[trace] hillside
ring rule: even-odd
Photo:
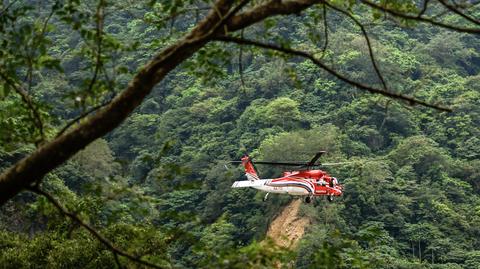
[[[268,238],[272,238],[276,244],[282,247],[294,249],[302,238],[308,225],[311,222],[305,217],[300,217],[298,213],[302,200],[300,199],[296,199],[291,202],[281,210],[281,211],[269,225],[266,236]]]
[[[0,207],[0,268],[270,268],[285,264],[297,268],[480,269],[480,46],[479,27],[480,5],[470,5],[468,1],[312,1],[308,0],[236,1],[47,1],[4,1],[0,3]],[[252,188],[231,189],[233,181],[244,179],[243,168],[229,163],[248,153],[254,160],[279,161],[307,161],[319,150],[327,151],[321,163],[350,162],[346,165],[322,167],[344,185],[344,195],[330,204],[320,198],[309,206],[287,195],[271,194],[264,203],[264,194]],[[257,165],[260,178],[277,178],[284,169]]]

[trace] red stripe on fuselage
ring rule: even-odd
[[[279,187],[284,187],[288,186],[299,187],[306,189],[309,193],[314,193],[315,190],[314,185],[311,181],[301,178],[287,177],[283,177],[285,178],[272,179],[272,181],[265,185],[268,185],[266,186]]]

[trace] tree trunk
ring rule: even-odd
[[[419,258],[420,264],[422,262],[422,258],[421,247],[421,241],[418,241],[418,248]]]
[[[411,241],[412,251],[412,258],[415,258],[414,249],[414,243],[415,242]]]
[[[98,138],[103,136],[121,124],[151,91],[154,86],[162,80],[172,70],[206,44],[216,36],[221,36],[227,33],[245,28],[268,17],[279,15],[295,14],[315,4],[323,2],[323,0],[301,0],[283,1],[273,0],[261,3],[237,15],[227,16],[233,4],[234,0],[217,0],[208,14],[192,31],[175,43],[160,52],[136,74],[126,89],[119,94],[112,102],[72,130],[45,144],[3,172],[0,176],[0,205],[2,205],[25,188],[39,181],[48,173],[65,162],[76,153]],[[225,27],[217,27],[222,20],[225,19]]]
[[[132,80],[124,91],[120,94],[107,106],[71,131],[64,134],[37,149],[37,150],[14,165],[0,175],[0,206],[28,186],[40,180],[48,173],[63,163],[80,150],[96,139],[103,136],[122,123],[150,92],[155,85],[160,81],[173,69],[196,52],[200,48],[206,44],[207,40],[200,38],[207,34],[220,19],[217,12],[224,14],[230,9],[232,0],[218,0],[217,5],[217,11],[210,11],[209,15],[186,36],[157,55],[146,65],[140,71]]]

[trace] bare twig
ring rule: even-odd
[[[205,39],[214,34],[218,29],[224,25],[226,21],[232,17],[234,15],[250,1],[251,0],[243,0],[239,5],[232,9],[222,18],[213,26],[211,30],[204,35],[188,41],[190,42],[187,43],[195,44],[193,43],[199,42],[199,40]],[[57,135],[58,138],[61,134],[62,134],[71,126],[77,121],[102,107],[107,105],[108,103],[104,104],[102,104],[91,109],[90,110],[83,113],[73,120],[66,125]],[[175,52],[174,50],[169,53],[172,54]],[[161,64],[161,61],[158,61],[157,64]]]
[[[96,61],[95,65],[94,74],[90,82],[88,87],[87,92],[91,92],[96,81],[98,76],[99,71],[102,65],[103,65],[101,57],[102,49],[102,41],[103,21],[104,17],[103,12],[103,7],[104,3],[103,0],[101,0],[97,6],[96,15],[96,46],[97,44],[96,53]]]
[[[117,264],[118,269],[122,269],[123,268],[121,264],[117,253],[115,252],[113,252],[114,259],[116,264]]]
[[[4,73],[0,71],[0,77],[9,85],[13,88],[15,92],[21,96],[22,100],[27,106],[31,111],[34,124],[39,131],[41,135],[42,142],[44,139],[44,129],[43,122],[37,107],[28,92],[28,91],[19,85],[18,85]]]
[[[22,85],[18,84],[12,79],[2,72],[0,72],[0,77],[9,85],[21,96],[22,100],[27,106],[31,112],[33,121],[35,126],[38,130],[40,134],[40,139],[35,141],[36,146],[45,141],[45,137],[44,124],[40,115],[38,107],[34,102],[30,94],[33,84],[33,73],[34,71],[33,60],[35,52],[34,52],[36,44],[39,43],[37,39],[41,40],[45,36],[49,20],[50,20],[54,13],[54,9],[53,7],[43,23],[40,33],[33,35],[28,41],[32,43],[25,47],[25,53],[27,60],[27,68],[25,80],[26,80],[26,88],[22,87]],[[8,9],[12,5],[17,1],[14,1],[2,11],[2,13]]]
[[[439,2],[449,10],[460,16],[469,21],[475,24],[480,25],[480,21],[466,14],[461,11],[456,7],[451,5],[445,1],[443,0],[438,0]]]
[[[231,18],[239,11],[248,4],[250,0],[244,0],[231,10],[230,4],[227,6],[229,9],[225,16],[218,15],[216,11],[214,11],[218,9],[217,6],[211,7],[214,12],[220,19],[205,33],[201,35],[197,36],[193,38],[189,38],[189,36],[184,40],[182,45],[185,46],[187,45],[190,46],[203,42],[205,43],[216,34],[219,29],[223,26],[225,31],[224,34],[227,34],[227,30],[229,29],[226,24],[230,18]],[[166,54],[162,57],[164,58],[154,59],[152,63],[152,68],[157,70],[163,62],[162,60],[169,57],[177,52],[180,46],[175,49],[166,52]]]
[[[323,59],[325,55],[329,40],[328,39],[328,30],[327,13],[327,9],[325,3],[323,5],[323,15],[324,33],[324,44],[322,50],[322,54],[320,59]]]
[[[104,65],[101,66],[102,72],[104,76],[108,86],[108,89],[113,96],[115,93],[114,88],[115,90],[115,85],[116,73],[115,69],[116,65],[115,62],[115,58],[113,58],[112,61],[112,67],[111,65],[112,71],[112,77],[111,79],[107,71],[107,70]]]
[[[243,65],[242,61],[243,55],[243,46],[240,46],[239,49],[240,50],[239,53],[238,62],[239,60],[239,69],[241,84],[243,89],[245,89],[245,85],[243,73]],[[240,33],[241,38],[243,38],[244,30],[242,29]]]
[[[387,91],[388,89],[387,85],[384,78],[379,69],[375,59],[370,39],[362,23],[353,16],[353,15],[346,11],[330,4],[326,3],[326,5],[335,10],[347,16],[353,21],[354,21],[361,30],[364,37],[366,41],[369,52],[370,59],[374,68],[375,71],[383,86],[383,89]]]
[[[430,0],[424,0],[422,9],[420,11],[418,15],[416,16],[419,17],[423,16],[423,14],[427,11],[428,5]]]
[[[111,131],[121,124],[141,103],[157,84],[163,80],[168,74],[209,42],[213,41],[214,35],[209,35],[210,30],[221,20],[212,10],[206,17],[181,38],[154,55],[133,77],[125,88],[115,98],[109,105],[101,109],[87,120],[80,123],[77,128],[46,143],[8,168],[4,169],[0,175],[0,206],[36,181],[42,178],[48,173],[69,159],[77,152],[95,140]],[[284,1],[272,0],[266,2],[262,2],[232,17],[224,23],[228,26],[228,32],[236,31],[250,26],[269,17],[298,13],[312,6],[321,2],[321,0],[294,0]],[[222,14],[227,14],[232,7],[234,0],[216,0],[216,4],[222,9]],[[221,30],[213,33],[221,36]]]
[[[196,22],[198,22],[200,13],[202,11],[207,11],[211,9],[211,8],[212,7],[208,6],[206,7],[202,7],[186,8],[182,9],[167,16],[159,19],[150,21],[151,23],[156,24],[162,24],[168,21],[170,21],[174,18],[181,16],[179,15],[184,15],[190,11],[194,11]],[[144,17],[138,17],[138,19],[144,20]]]
[[[476,34],[480,34],[480,28],[469,28],[453,25],[448,24],[436,21],[431,18],[420,16],[403,13],[399,11],[382,6],[373,2],[368,1],[364,0],[361,0],[361,2],[375,9],[382,11],[391,15],[397,17],[409,20],[422,22],[441,27],[447,29],[455,31]]]
[[[52,6],[51,10],[43,23],[43,25],[39,34],[36,34],[32,36],[30,40],[32,44],[30,44],[25,47],[25,54],[27,58],[28,66],[27,75],[26,73],[27,87],[27,92],[31,92],[32,87],[33,83],[33,73],[34,69],[33,64],[33,57],[34,59],[36,45],[41,43],[41,41],[45,36],[48,24],[55,11],[54,7]],[[44,139],[44,135],[42,131],[41,136],[42,134],[42,139]]]
[[[50,12],[45,20],[43,24],[42,30],[40,36],[42,36],[42,38],[45,34],[47,29],[48,23],[52,17],[55,12],[55,8],[52,5],[52,8]]]
[[[110,100],[106,102],[96,106],[84,112],[72,120],[68,123],[60,130],[56,136],[57,137],[61,136],[65,131],[69,129],[72,125],[91,114],[92,113],[103,107],[107,106],[111,101],[113,98],[110,99]]]
[[[75,214],[69,211],[57,200],[49,193],[43,190],[37,186],[33,186],[28,188],[28,190],[37,194],[43,196],[59,210],[61,214],[62,214],[74,221],[84,228],[94,237],[98,240],[109,250],[115,255],[113,256],[119,255],[127,258],[132,261],[154,268],[160,269],[161,267],[157,265],[141,259],[140,257],[136,257],[122,250],[115,246],[106,238],[102,235],[93,227],[89,224],[85,222],[81,219]]]
[[[279,46],[274,44],[269,44],[263,43],[256,41],[234,37],[228,36],[222,36],[214,38],[219,41],[230,42],[236,43],[240,45],[248,45],[255,46],[267,49],[278,51],[286,54],[298,56],[308,59],[322,69],[326,71],[337,78],[359,89],[368,91],[372,93],[379,94],[392,98],[401,100],[406,101],[410,104],[413,105],[417,104],[443,111],[451,112],[452,110],[449,108],[434,104],[431,104],[424,101],[418,100],[412,97],[397,93],[375,88],[358,82],[350,79],[332,69],[317,59],[311,54],[306,52],[284,47]]]
[[[4,9],[0,11],[0,15],[4,15],[2,14],[5,13],[12,5],[13,7],[13,3],[14,4],[19,0],[14,0],[10,2]]]
[[[173,30],[175,23],[176,16],[171,16],[170,21],[170,25],[169,34],[171,35],[173,34]]]
[[[453,1],[456,8],[458,9],[458,8],[462,9],[461,13],[468,11],[472,8],[478,6],[480,3],[480,1],[474,2],[470,2],[469,4],[463,3],[456,3]],[[444,10],[438,14],[430,16],[429,18],[432,19],[440,18],[440,17],[450,13],[448,12],[451,12],[447,9],[445,10]],[[466,14],[465,12],[464,14]]]
[[[213,35],[217,30],[223,26],[225,26],[225,29],[224,34],[225,34],[229,33],[227,31],[228,29],[225,24],[229,19],[233,16],[245,6],[249,3],[250,0],[244,0],[241,2],[235,7],[231,10],[222,18],[220,20],[205,36],[206,37]]]
[[[97,6],[95,15],[96,31],[96,48],[92,48],[96,51],[95,62],[95,67],[94,72],[92,78],[89,83],[87,90],[88,93],[91,93],[96,82],[101,69],[103,70],[102,53],[103,29],[103,23],[105,15],[104,12],[104,8],[105,2],[102,0],[100,0]],[[102,104],[96,106],[87,111],[83,111],[83,113],[78,116],[61,129],[56,136],[57,137],[64,133],[66,130],[76,122],[87,116],[93,112],[109,104],[111,100]],[[108,80],[108,75],[105,69],[104,74]]]
[[[391,99],[388,99],[385,105],[384,110],[385,108],[384,116],[383,120],[379,128],[379,130],[381,130],[386,122],[387,119],[389,115],[389,106],[391,102]]]

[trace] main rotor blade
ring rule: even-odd
[[[319,152],[313,157],[311,161],[306,164],[306,166],[315,166],[315,162],[324,154],[327,152],[325,151],[321,151]]]
[[[342,165],[346,164],[359,163],[359,161],[347,161],[343,162],[339,162],[325,163],[321,163],[320,166],[333,166]]]
[[[306,164],[307,163],[301,162],[279,162],[261,161],[253,161],[252,159],[252,163],[255,164],[273,165],[284,166],[305,166]],[[242,163],[242,161],[230,161],[230,163]]]
[[[287,166],[302,166],[307,165],[303,162],[278,162],[260,161],[255,161],[252,163],[259,164],[270,165]]]
[[[292,166],[309,167],[336,166],[350,164],[359,163],[372,162],[374,161],[366,161],[362,160],[350,161],[335,162],[325,163],[319,163],[315,164],[315,162],[311,163],[313,161],[317,161],[320,156],[326,152],[324,151],[318,153],[317,154],[313,160],[308,163],[295,161],[289,162],[284,162],[262,161],[253,161],[252,159],[252,163],[256,164],[260,164],[278,166]],[[228,161],[231,163],[235,163],[239,164],[243,162],[241,161]]]

